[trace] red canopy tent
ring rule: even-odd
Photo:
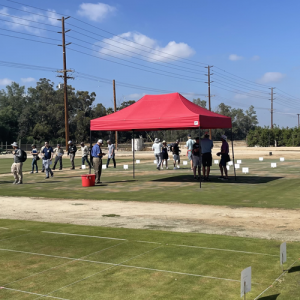
[[[231,118],[212,112],[193,103],[178,93],[170,93],[172,94],[154,95],[146,95],[135,103],[119,111],[109,115],[95,119],[90,121],[90,131],[133,131],[133,139],[134,137],[134,131],[147,131],[166,130],[171,129],[175,130],[190,129],[199,129],[199,137],[200,135],[200,129],[207,129],[228,128],[232,128]],[[134,173],[134,150],[133,148],[133,175]]]

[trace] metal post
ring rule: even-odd
[[[299,127],[299,118],[300,114],[297,114],[298,118],[298,129]]]
[[[114,111],[115,113],[117,108],[116,105],[116,95],[115,84],[115,80],[113,80],[113,88],[114,104]],[[117,151],[118,148],[118,133],[119,132],[115,131],[115,147]]]
[[[234,150],[233,139],[233,135],[232,126],[231,128],[231,136],[232,150],[232,157],[234,170],[235,182],[236,180],[236,171],[235,167],[234,154]]]
[[[135,152],[134,137],[134,130],[132,130],[132,143],[133,159],[133,177],[135,180]]]
[[[273,107],[273,103],[274,97],[273,99],[274,94],[273,91],[274,87],[270,88],[271,90],[271,100],[270,98],[271,102],[271,129],[273,129],[273,110],[274,112]]]
[[[200,185],[200,190],[202,186],[201,173],[201,169],[202,163],[200,162],[202,162],[201,158],[202,160],[201,154],[202,156],[201,142],[200,138],[201,134],[200,125],[199,128],[199,148],[200,154],[199,152],[200,167],[199,166],[200,170],[200,179],[199,177]]]
[[[207,73],[208,79],[208,93],[209,107],[209,111],[211,111],[211,98],[210,85],[212,81],[210,81],[210,76],[214,74],[211,74],[210,72],[210,68],[214,66],[209,66],[209,65],[206,67],[204,67],[208,69],[208,75]],[[212,131],[210,128],[209,131],[210,139],[212,139]]]
[[[89,174],[91,174],[91,167],[93,163],[93,160],[91,152],[92,152],[92,132],[90,129],[90,163]]]

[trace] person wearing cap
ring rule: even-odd
[[[166,169],[168,169],[168,157],[169,159],[168,153],[168,149],[166,141],[163,141],[162,144],[162,158],[161,167],[163,170],[163,165],[165,161]]]
[[[157,138],[155,138],[154,143],[152,146],[152,150],[154,151],[154,155],[156,159],[157,167],[158,170],[160,170],[160,168],[162,161],[162,144],[161,144],[159,139]]]
[[[52,178],[54,175],[50,167],[51,163],[52,163],[53,155],[53,149],[49,144],[47,141],[43,150],[41,153],[43,155],[42,160],[43,158],[43,164],[45,168],[46,175],[45,179],[47,179],[49,178],[49,174],[50,174]]]
[[[33,144],[31,145],[32,149],[31,153],[33,157],[32,160],[32,171],[30,172],[31,174],[34,173],[34,165],[36,168],[36,173],[38,173],[38,168],[37,161],[39,158],[38,154],[40,153],[38,151],[35,144]]]
[[[202,161],[202,167],[204,179],[204,181],[210,181],[209,177],[210,173],[210,168],[212,165],[212,153],[211,153],[213,146],[213,141],[209,139],[209,134],[210,133],[206,132],[203,139],[201,139]]]
[[[68,146],[68,151],[67,155],[69,155],[71,163],[71,168],[69,169],[74,170],[75,168],[75,166],[74,161],[77,150],[76,144],[75,146],[72,141],[70,141],[68,142],[69,148]]]
[[[192,153],[193,167],[194,178],[195,180],[199,180],[200,178],[201,158],[201,147],[199,143],[199,137],[197,137],[195,138],[196,142],[193,145]],[[196,176],[197,170],[198,168],[198,177]]]
[[[40,153],[42,153],[43,149],[44,149],[47,142],[45,142],[44,146],[41,147]],[[45,172],[45,168],[43,163],[42,166],[42,172]]]
[[[80,142],[82,143],[79,145],[81,145],[82,159],[82,166],[85,165],[85,161],[86,161],[90,169],[91,167],[91,165],[88,159],[89,150],[87,146],[85,146],[84,142]],[[82,167],[79,168],[82,169]]]
[[[102,157],[107,154],[102,152],[102,151],[101,147],[103,143],[102,139],[99,139],[92,149],[91,154],[93,158],[93,165],[95,173],[95,180],[97,184],[102,183],[100,180],[102,171]]]
[[[108,168],[110,160],[111,159],[112,159],[114,164],[114,168],[116,168],[115,153],[115,145],[110,142],[112,141],[108,140],[107,139],[108,149],[108,157],[106,165],[107,169]]]
[[[228,180],[228,174],[226,166],[227,162],[231,161],[230,160],[229,153],[229,146],[227,142],[227,137],[224,135],[222,135],[221,138],[222,141],[221,152],[216,153],[219,157],[221,154],[221,159],[219,165],[221,176],[218,178],[224,180]],[[224,174],[225,172],[225,176],[224,178]]]
[[[180,154],[181,150],[179,148],[179,140],[177,139],[175,143],[171,145],[171,150],[173,153],[174,166],[174,170],[175,170],[178,168],[180,168]],[[177,168],[176,167],[176,162],[177,164]]]
[[[188,135],[188,141],[186,142],[187,154],[189,160],[191,165],[191,170],[193,170],[193,163],[192,156],[193,144],[195,143],[191,137],[191,135]]]
[[[13,173],[15,181],[14,180],[13,184],[22,184],[23,182],[23,177],[22,170],[23,162],[21,161],[22,155],[21,149],[19,148],[17,143],[15,142],[12,144],[11,145],[15,151],[13,152],[14,158],[14,163],[12,164],[11,171]]]
[[[64,154],[64,150],[62,149],[60,144],[57,144],[57,146],[54,150],[54,154],[56,155],[55,158],[54,165],[52,170],[55,170],[56,166],[56,165],[59,161],[60,166],[59,170],[62,170],[63,166],[62,161],[62,157]]]

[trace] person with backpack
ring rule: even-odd
[[[50,167],[51,163],[52,163],[53,155],[53,149],[49,144],[48,142],[45,143],[45,147],[42,152],[43,158],[43,164],[45,168],[46,175],[45,179],[47,179],[49,178],[49,174],[50,174],[52,178],[54,175]]]
[[[179,148],[179,140],[175,140],[177,141],[171,146],[172,153],[173,151],[174,166],[174,170],[179,169],[180,167],[180,154],[181,150]],[[176,161],[177,163],[177,169],[176,166]]]
[[[68,142],[69,148],[68,146],[68,151],[67,155],[69,155],[72,167],[69,169],[74,170],[75,168],[75,166],[74,161],[77,150],[76,144],[75,146],[72,141],[70,141]]]
[[[38,173],[38,169],[37,160],[39,160],[40,159],[38,155],[39,153],[37,149],[35,144],[34,144],[30,147],[32,147],[32,149],[31,153],[33,157],[32,158],[32,171],[30,172],[31,174],[34,173],[34,165],[36,168],[36,173]]]
[[[102,157],[107,154],[103,153],[101,147],[103,143],[102,139],[99,139],[95,145],[93,147],[91,153],[92,158],[93,156],[93,165],[95,173],[95,180],[97,184],[103,183],[100,181],[102,170]]]
[[[12,164],[11,171],[13,173],[15,181],[14,180],[13,184],[23,184],[23,177],[22,170],[23,162],[25,162],[27,158],[27,155],[25,151],[21,150],[16,142],[10,145],[13,147],[14,151],[13,153],[14,157],[14,163]]]

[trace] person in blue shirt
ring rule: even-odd
[[[49,144],[48,142],[45,143],[45,147],[41,152],[43,156],[43,164],[45,168],[46,174],[45,180],[49,178],[49,173],[53,178],[53,173],[50,167],[51,163],[52,163],[53,155],[53,149]]]
[[[102,171],[102,157],[107,154],[102,152],[102,151],[101,147],[103,143],[102,139],[99,139],[95,145],[93,147],[91,153],[92,158],[93,156],[93,165],[95,173],[95,180],[97,184],[101,184],[100,179]]]
[[[38,169],[37,160],[39,159],[38,155],[39,153],[37,149],[35,143],[34,145],[33,143],[32,148],[31,154],[33,155],[32,162],[32,169],[31,173],[34,173],[34,165],[36,168],[36,173],[38,173]]]

